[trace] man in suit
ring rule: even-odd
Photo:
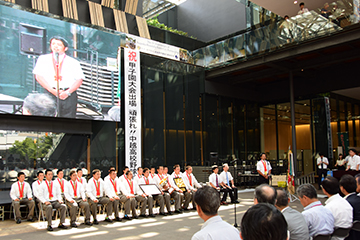
[[[293,209],[289,206],[289,202],[290,200],[286,191],[282,189],[278,189],[277,192],[276,204],[275,205],[282,213],[288,225],[288,231],[290,232],[290,236],[289,240],[309,240],[309,232],[307,224],[305,220],[305,219],[301,213]]]
[[[353,209],[353,221],[360,220],[360,198],[356,193],[357,184],[355,178],[348,174],[344,174],[341,178],[339,183],[341,192],[345,195],[344,199],[345,199],[349,202]],[[352,240],[360,239],[360,232],[352,230],[350,230],[349,236],[345,239]]]

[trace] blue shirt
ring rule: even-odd
[[[320,234],[323,235],[331,234],[333,232],[334,228],[334,218],[330,210],[326,208],[322,205],[320,201],[317,201],[312,203],[305,207],[303,212],[302,213],[307,223],[309,230],[309,235],[312,237]]]

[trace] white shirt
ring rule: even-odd
[[[217,215],[210,218],[205,222],[201,228],[201,230],[197,232],[193,235],[192,240],[212,240],[216,239],[227,240],[240,240],[240,235],[239,231],[228,223],[222,220],[223,219],[219,216]]]
[[[58,178],[54,180],[54,183],[55,187],[59,188],[60,192],[63,193],[62,189],[64,189],[65,192],[65,186],[67,181],[63,178],[61,180]]]
[[[136,174],[133,178],[134,181],[139,184],[139,180],[144,177],[143,176],[143,175],[138,176],[140,175],[138,174]]]
[[[136,182],[132,180],[131,181],[127,179],[127,181],[125,178],[125,180],[121,182],[120,188],[122,193],[126,196],[132,196],[137,195],[135,194],[141,195],[143,194],[141,190]],[[130,189],[131,184],[132,182],[133,194],[131,192],[131,187]]]
[[[126,175],[124,174],[119,177],[118,178],[119,182],[122,183],[124,181],[126,181]]]
[[[81,183],[83,186],[84,191],[86,192],[86,188],[87,182],[85,178],[86,177],[80,177],[82,178],[77,177],[77,181]]]
[[[53,181],[48,182],[47,180],[44,180],[42,184],[41,183],[41,188],[39,192],[39,196],[38,198],[42,203],[49,202],[58,201],[62,203],[62,199],[60,189],[56,187],[55,186],[55,182]],[[51,200],[50,197],[49,190],[50,190],[53,196]]]
[[[42,181],[37,180],[32,183],[33,196],[37,198],[38,198],[39,192],[41,188],[41,184],[44,182]]]
[[[98,185],[100,182],[100,196],[97,196],[97,192],[95,184],[96,180],[93,178],[91,178],[87,184],[86,188],[86,192],[89,198],[93,200],[96,200],[97,197],[103,197],[104,193],[105,186],[104,182],[100,177],[98,180],[96,184]]]
[[[113,198],[119,195],[120,193],[120,181],[116,177],[115,180],[113,180],[109,177],[104,181],[105,183],[105,195],[109,197]]]
[[[353,219],[353,209],[349,202],[343,198],[338,194],[335,194],[327,199],[325,202],[325,208],[329,209],[332,213],[334,217],[335,222],[334,223],[334,227],[339,228],[350,228],[352,227]]]
[[[21,183],[18,181],[11,185],[10,196],[13,200],[18,199],[20,199],[20,191],[21,188],[22,190],[22,184],[24,184],[23,189],[23,199],[26,198],[32,198],[32,191],[29,183],[28,183],[24,181]],[[19,185],[20,187],[20,189],[19,190]]]
[[[266,160],[261,160],[257,162],[257,170],[259,170],[262,174],[267,175],[269,175],[269,171],[273,169],[272,168],[270,162]],[[266,169],[267,172],[265,173],[264,163],[265,161]]]
[[[193,190],[196,188],[194,187],[199,188],[203,187],[198,183],[198,182],[194,175],[191,173],[189,176],[186,171],[181,175],[183,175],[183,179],[187,189]],[[190,181],[191,179],[191,183],[190,185]]]
[[[60,75],[63,78],[59,82],[59,88],[70,88],[74,84],[76,80],[81,79],[86,79],[81,68],[79,61],[69,56],[64,54],[59,56],[59,62],[62,63]],[[39,75],[43,77],[51,87],[56,88],[57,84],[55,80],[55,71],[53,63],[53,54],[51,53],[49,54],[41,55],[38,59],[34,69],[33,70],[33,74]]]
[[[356,155],[352,156],[354,157],[349,156],[348,161],[348,165],[346,166],[350,166],[351,171],[352,170],[356,170],[358,164],[359,166],[360,162],[360,156]]]
[[[219,174],[212,173],[209,177],[209,183],[211,183],[216,187],[221,187],[220,183],[221,183]],[[218,183],[217,185],[216,181],[216,177],[217,177]]]
[[[308,9],[304,7],[303,9],[298,11],[298,15],[304,14],[305,13],[310,11]]]
[[[318,159],[317,157],[317,164],[321,163],[319,162],[323,162],[323,163],[317,166],[319,170],[320,169],[324,169],[326,170],[328,166],[324,163],[330,164],[329,163],[329,162],[327,158],[325,157],[322,158],[322,160],[320,156]],[[322,164],[322,168],[321,167]]]
[[[76,180],[74,184],[74,182],[70,180],[71,181],[66,181],[64,189],[64,195],[66,200],[71,201],[75,199],[73,198],[81,198],[84,200],[86,199],[85,191],[82,184]],[[75,196],[75,190],[76,192],[76,197]]]
[[[152,179],[150,175],[149,176],[147,179],[144,175],[141,179],[138,180],[137,184],[140,185],[155,184],[154,180]]]
[[[182,178],[184,182],[185,186],[186,186],[184,178],[181,172],[178,174],[177,175],[174,171],[170,176],[169,178],[168,176],[168,181],[170,185],[174,190],[179,191],[180,189],[176,184],[174,180],[176,178]]]
[[[220,175],[220,182],[221,182],[225,184],[226,184],[231,187],[231,180],[233,180],[233,178],[230,172],[228,170],[227,172],[223,171]],[[228,178],[229,183],[227,183],[227,176]]]

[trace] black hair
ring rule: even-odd
[[[317,198],[317,192],[315,188],[312,184],[301,184],[297,189],[297,195],[302,198],[304,197],[302,196],[307,196],[308,198],[313,199]]]
[[[195,203],[200,207],[202,211],[205,215],[210,216],[216,215],[220,206],[220,201],[219,194],[214,188],[207,186],[200,188],[195,192],[194,199]]]
[[[57,174],[60,172],[64,172],[63,171],[62,169],[58,169]]]
[[[299,5],[300,7],[305,5],[304,2],[301,2]]]
[[[21,177],[19,176],[24,175],[25,177],[25,173],[23,172],[18,172],[17,177]]]
[[[58,40],[62,42],[65,48],[67,48],[69,45],[66,39],[60,36],[54,36],[50,39],[49,44],[50,42],[50,46],[53,39]]]
[[[356,174],[355,177],[354,177],[358,184],[360,185],[360,173],[358,174]]]
[[[324,156],[324,153],[323,152],[319,152],[319,156]]]
[[[146,171],[149,171],[149,168],[144,168],[143,170],[144,174]]]
[[[79,168],[75,171],[78,173],[79,171],[83,171],[81,170],[83,169]]]
[[[37,174],[38,177],[41,173],[45,173],[42,171],[38,171]]]
[[[348,174],[346,174],[342,176],[339,182],[339,185],[343,187],[348,193],[352,193],[356,192],[357,186],[356,181],[354,177]]]
[[[285,14],[284,19],[289,18],[289,17],[290,16],[286,15]]]
[[[261,185],[255,188],[255,192],[254,192],[256,200],[257,198],[258,203],[267,203],[272,204],[274,205],[276,201],[277,193],[275,189],[271,186],[267,184],[261,184]],[[272,193],[268,192],[269,189],[273,190],[272,191]]]
[[[77,174],[77,171],[75,170],[71,170],[69,174],[70,178],[73,174]]]
[[[127,176],[130,174],[128,173],[133,173],[129,170],[124,174]]]
[[[212,168],[213,173],[215,169],[218,169],[218,166],[214,166],[213,168],[212,166]]]
[[[45,174],[46,176],[48,172],[54,173],[52,171],[52,169],[46,169]]]
[[[266,154],[262,152],[261,154],[260,152],[260,157],[261,159],[262,155],[266,155]]]
[[[277,196],[275,205],[281,208],[284,207],[288,206],[288,192],[287,194],[286,190],[280,188],[275,192],[277,192]]]
[[[350,150],[349,148],[349,152],[352,151],[356,154],[357,154],[357,153],[356,149],[351,148]]]
[[[331,195],[335,195],[335,194],[339,193],[339,181],[335,178],[330,176],[326,176],[324,180],[321,183],[322,186],[325,191]]]
[[[94,176],[97,172],[101,172],[100,171],[99,169],[94,169],[92,172],[92,173]]]
[[[243,240],[257,240],[261,239],[274,240],[287,240],[287,223],[284,217],[280,211],[274,206],[270,204],[264,203],[260,203],[249,208],[244,215],[241,222],[241,233]]]
[[[126,169],[130,169],[129,168],[128,166],[124,166],[123,171],[123,173]]]

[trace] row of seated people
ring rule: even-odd
[[[187,165],[185,173],[180,173],[180,165],[175,165],[173,174],[169,175],[160,165],[156,174],[151,174],[148,168],[138,168],[138,173],[133,179],[133,174],[127,167],[123,170],[124,174],[117,178],[117,173],[112,166],[109,170],[109,175],[102,180],[100,170],[96,169],[92,172],[92,178],[88,181],[83,177],[81,169],[71,171],[69,182],[64,179],[62,170],[57,170],[57,178],[53,181],[53,171],[48,168],[45,172],[39,171],[37,175],[37,180],[32,183],[32,187],[25,181],[25,176],[23,172],[18,173],[18,181],[11,186],[10,196],[11,196],[17,223],[21,223],[20,204],[26,204],[29,208],[28,221],[33,221],[35,202],[45,214],[48,225],[48,231],[52,231],[52,214],[54,208],[60,211],[60,223],[58,227],[66,230],[68,227],[64,225],[67,209],[69,209],[71,227],[77,227],[76,223],[76,219],[79,207],[83,210],[85,217],[85,225],[99,224],[96,217],[98,204],[105,206],[107,215],[105,219],[106,222],[120,221],[119,208],[120,203],[124,204],[125,213],[124,219],[131,220],[130,213],[130,209],[132,212],[132,218],[138,218],[135,207],[139,202],[140,206],[140,217],[147,217],[146,212],[146,207],[148,206],[150,217],[156,217],[153,213],[154,200],[159,202],[160,210],[160,215],[164,215],[177,213],[181,213],[188,210],[189,204],[193,198],[194,194],[201,186],[192,173],[192,167]],[[148,195],[139,188],[139,185],[156,184],[162,194],[154,195]],[[175,211],[171,212],[171,197],[175,202]],[[90,222],[91,213],[93,216],[93,222]],[[114,210],[115,217],[111,218]],[[193,203],[193,209],[196,209],[194,202]],[[167,214],[164,209],[166,205]]]
[[[266,184],[259,185],[255,190],[254,204],[268,204],[276,207],[283,215],[285,221],[281,221],[277,219],[277,223],[273,223],[274,229],[264,229],[257,231],[262,237],[256,239],[286,239],[288,236],[278,232],[286,225],[290,240],[306,240],[324,235],[332,239],[342,239],[351,240],[360,239],[360,232],[352,229],[353,223],[360,220],[360,194],[356,193],[360,191],[360,174],[354,177],[348,174],[343,176],[339,182],[335,177],[327,176],[322,182],[322,191],[328,198],[325,202],[325,207],[318,199],[317,192],[314,186],[310,184],[303,184],[297,188],[297,194],[301,203],[304,207],[304,211],[301,213],[289,206],[289,194],[283,189],[276,190],[272,187]],[[241,229],[250,229],[242,234],[243,239],[255,239],[248,236],[254,237],[249,226],[250,219],[254,216],[252,212],[255,212],[258,207],[254,206],[248,210],[249,214],[245,213],[242,220]],[[342,230],[341,234],[337,236],[336,230]]]

